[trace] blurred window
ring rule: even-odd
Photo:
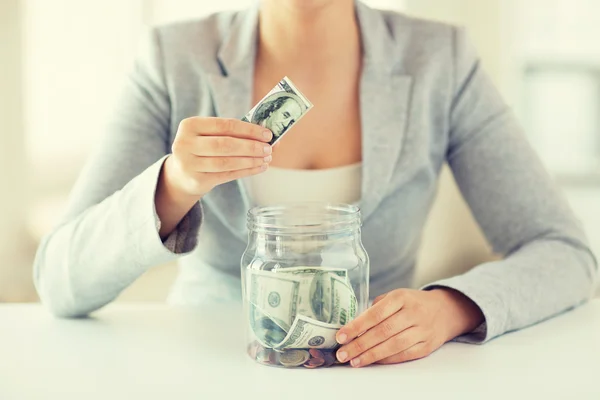
[[[516,66],[519,73],[522,98],[520,112],[528,134],[550,172],[563,184],[582,183],[596,186],[600,185],[600,43],[600,2],[596,0],[532,0],[524,1],[512,0],[513,12],[517,23]]]

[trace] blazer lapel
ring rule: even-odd
[[[373,213],[386,194],[400,154],[406,129],[412,85],[412,77],[402,73],[398,64],[399,51],[390,34],[380,11],[372,10],[360,2],[356,2],[357,16],[361,27],[364,56],[360,92],[363,163],[362,195],[360,205],[363,221]]]
[[[253,87],[254,64],[256,49],[258,14],[258,9],[256,5],[251,8],[236,15],[229,33],[225,39],[218,53],[219,68],[213,68],[207,75],[213,101],[215,115],[219,117],[241,119],[252,107],[251,102]],[[235,234],[242,240],[246,240],[246,214],[251,205],[242,181],[238,180],[221,185],[212,190],[203,200],[231,230]]]

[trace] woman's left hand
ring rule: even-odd
[[[352,367],[363,367],[374,363],[385,364],[399,363],[426,357],[447,342],[460,335],[471,331],[483,322],[483,315],[479,307],[464,295],[451,289],[440,288],[429,291],[398,289],[378,297],[374,301],[372,307],[340,329],[337,335],[338,342],[343,345],[337,352],[337,359],[342,362],[350,361]]]

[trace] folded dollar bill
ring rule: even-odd
[[[352,287],[347,278],[347,271],[343,269],[318,267],[297,267],[293,268],[285,268],[274,271],[248,270],[247,285],[248,283],[247,298],[249,306],[249,321],[251,329],[258,341],[266,348],[284,349],[297,348],[333,348],[337,346],[335,335],[339,328],[355,318],[357,310],[357,300]]]
[[[262,126],[272,131],[273,137],[270,143],[272,145],[281,139],[291,128],[298,121],[314,106],[295,86],[289,78],[285,77],[241,120],[247,122]]]

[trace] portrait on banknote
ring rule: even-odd
[[[283,92],[272,94],[263,101],[256,110],[252,117],[252,123],[260,125],[270,130],[273,134],[275,140],[284,134],[303,114],[303,105],[299,97],[290,93]]]
[[[241,120],[265,127],[273,133],[273,138],[270,143],[272,145],[280,139],[297,122],[313,107],[312,103],[296,88],[289,78],[285,77]]]

